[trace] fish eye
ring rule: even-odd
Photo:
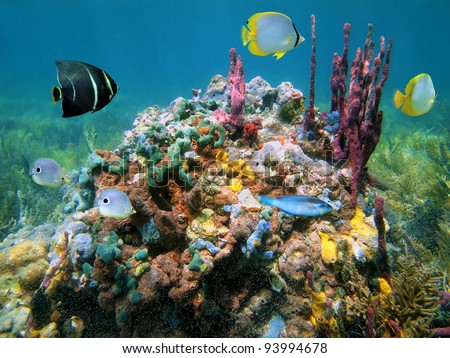
[[[106,205],[107,205],[111,202],[110,201],[108,197],[104,197],[106,198],[102,199],[102,203]]]
[[[41,166],[40,168],[39,166],[35,168],[35,172],[38,173],[42,172],[41,171]]]

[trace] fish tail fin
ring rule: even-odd
[[[255,34],[249,31],[249,30],[246,26],[242,26],[241,31],[241,39],[243,46],[245,46],[251,41],[255,39]]]
[[[394,96],[394,102],[395,106],[397,109],[403,105],[405,104],[405,100],[406,96],[403,94],[398,90],[397,90]]]
[[[52,95],[53,103],[55,104],[61,100],[62,98],[62,89],[60,87],[54,86],[52,88]]]

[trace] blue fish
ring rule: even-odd
[[[332,206],[325,202],[319,199],[309,196],[296,195],[284,196],[277,198],[270,197],[262,194],[259,198],[260,204],[266,205],[273,206],[289,214],[294,215],[300,216],[315,217],[324,215],[332,211]]]

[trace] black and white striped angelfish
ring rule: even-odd
[[[62,99],[62,107],[63,113],[62,117],[71,117],[81,115],[90,111],[94,112],[99,110],[108,104],[113,99],[119,88],[115,82],[106,72],[99,68],[89,64],[77,61],[55,61],[57,66],[57,78],[61,87],[53,86],[52,91],[53,100],[55,104]]]

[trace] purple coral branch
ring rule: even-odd
[[[343,112],[346,90],[346,83],[348,68],[348,49],[350,30],[351,25],[347,22],[344,26],[344,45],[342,57],[341,57],[336,53],[334,54],[333,65],[333,70],[332,75],[330,81],[330,85],[332,92],[331,111],[335,111],[338,110],[340,114]]]
[[[368,307],[366,311],[367,317],[368,339],[369,338],[374,338],[376,337],[375,322],[375,313],[373,308],[372,307]]]
[[[315,54],[316,56],[316,44],[315,21],[315,16],[311,14],[311,32],[312,40],[311,62],[311,67],[310,90],[310,107],[306,110],[305,115],[304,127],[304,131],[307,132],[313,129],[315,122],[315,111],[314,107],[315,89],[315,79],[316,59]]]
[[[384,199],[379,196],[375,196],[375,205],[374,222],[378,232],[378,240],[377,263],[378,269],[383,277],[387,280],[388,284],[392,287],[392,283],[389,265],[386,238],[386,229],[384,219]]]
[[[397,322],[393,320],[389,320],[389,325],[393,331],[394,335],[395,338],[399,338],[403,337],[403,335],[402,330],[400,326]]]
[[[245,103],[245,84],[243,66],[241,57],[236,55],[236,50],[232,47],[229,52],[230,58],[230,68],[228,77],[230,93],[231,100],[230,101],[230,110],[229,123],[236,128],[242,126],[244,113]]]
[[[364,169],[380,138],[383,112],[378,110],[381,99],[382,89],[388,76],[392,43],[390,39],[386,51],[384,36],[380,40],[380,51],[377,57],[373,60],[373,51],[374,45],[372,39],[373,26],[369,23],[369,29],[366,39],[363,52],[358,49],[350,71],[350,80],[348,96],[345,98],[348,63],[347,59],[350,24],[344,24],[344,48],[342,58],[335,54],[333,61],[333,70],[330,83],[332,93],[331,110],[338,110],[340,118],[339,129],[333,144],[335,160],[349,159],[352,170],[351,197],[351,206],[355,206],[359,190],[362,182]],[[377,84],[380,74],[382,75],[379,84]],[[382,63],[386,56],[385,64]]]
[[[438,328],[430,329],[430,335],[431,337],[450,338],[450,326],[446,327],[442,327]]]
[[[309,269],[307,272],[307,281],[308,285],[312,291],[317,293],[318,291],[315,285],[312,272]]]
[[[450,292],[446,291],[441,291],[439,292],[438,293],[439,301],[438,301],[440,305],[441,305],[443,309],[449,309],[450,311]]]

